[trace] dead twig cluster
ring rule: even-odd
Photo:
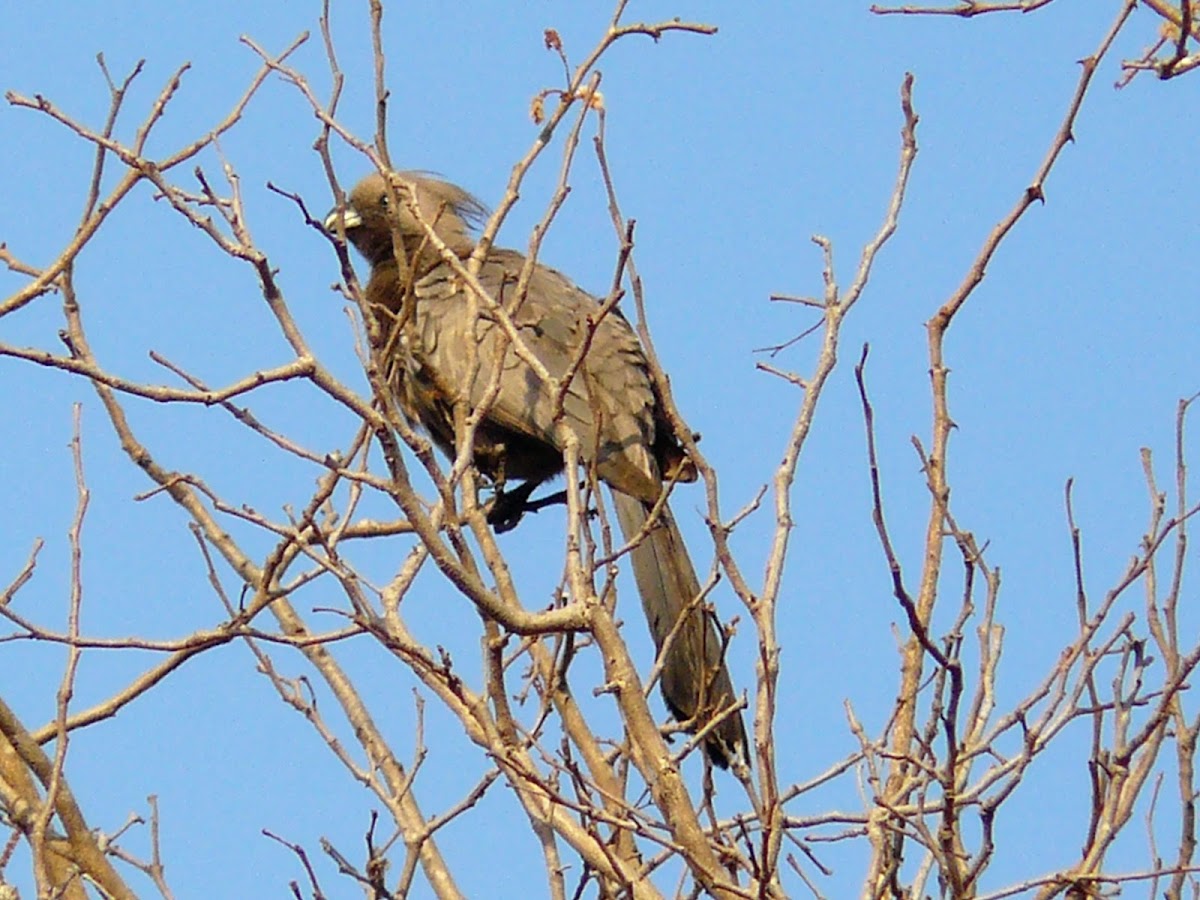
[[[932,417],[928,440],[913,439],[930,502],[919,566],[903,558],[889,517],[864,348],[855,370],[865,426],[874,529],[903,623],[895,705],[883,729],[870,735],[849,699],[845,710],[853,751],[802,783],[780,781],[781,596],[794,523],[792,487],[826,387],[840,360],[843,323],[863,297],[882,251],[898,226],[918,148],[912,75],[900,85],[899,166],[881,223],[846,280],[836,269],[832,242],[819,234],[823,295],[779,298],[815,315],[815,323],[773,346],[758,368],[796,388],[796,404],[778,465],[758,494],[731,513],[717,473],[679,409],[656,353],[635,252],[635,222],[624,215],[606,148],[607,117],[597,65],[619,40],[713,34],[710,25],[683,22],[627,23],[622,0],[595,46],[574,66],[559,33],[547,29],[544,46],[562,62],[563,82],[534,98],[535,140],[517,163],[470,259],[460,259],[445,245],[411,183],[395,173],[387,142],[389,108],[382,1],[370,3],[376,132],[370,140],[353,134],[338,114],[344,83],[326,1],[319,25],[331,82],[325,97],[292,61],[306,34],[275,54],[244,38],[261,65],[228,113],[195,140],[158,155],[147,151],[189,68],[173,72],[127,140],[118,136],[140,63],[119,83],[99,60],[111,97],[104,124],[94,128],[40,95],[7,94],[8,103],[52,120],[95,152],[77,231],[48,265],[35,267],[4,243],[0,258],[24,282],[0,304],[0,318],[60,298],[60,347],[0,345],[0,356],[65,373],[89,384],[123,452],[150,483],[138,502],[170,502],[185,515],[212,601],[211,624],[170,638],[86,634],[82,557],[89,496],[78,417],[72,447],[78,504],[69,530],[70,587],[65,628],[21,606],[22,591],[37,574],[40,540],[1,595],[2,645],[39,641],[65,650],[63,672],[47,722],[30,728],[0,699],[0,821],[13,835],[0,858],[0,879],[18,842],[28,844],[39,897],[136,896],[126,877],[137,871],[169,898],[155,799],[149,798],[150,860],[130,853],[122,838],[139,816],[109,836],[88,825],[65,777],[73,737],[165,685],[183,664],[221,645],[241,643],[280,701],[305,719],[336,761],[378,803],[357,852],[322,842],[323,859],[373,897],[462,896],[438,839],[500,784],[505,786],[542,852],[549,896],[660,896],[785,897],[797,886],[822,897],[822,844],[854,840],[864,847],[863,898],[1097,895],[1108,887],[1144,880],[1169,897],[1183,897],[1195,868],[1195,752],[1200,720],[1186,710],[1184,692],[1200,658],[1178,623],[1189,519],[1184,444],[1186,401],[1179,406],[1172,512],[1147,453],[1144,463],[1152,514],[1141,547],[1119,582],[1098,598],[1085,587],[1082,537],[1067,486],[1066,515],[1073,548],[1078,626],[1026,696],[1004,709],[998,699],[1004,641],[1000,572],[950,503],[952,414],[945,338],[1008,235],[1044,195],[1097,71],[1133,14],[1135,0],[1124,0],[1101,43],[1088,58],[1041,166],[985,240],[959,286],[927,321]],[[498,391],[498,371],[478,404],[456,401],[454,459],[445,465],[391,397],[384,325],[367,302],[342,235],[327,234],[303,197],[273,186],[326,241],[356,322],[367,389],[355,389],[319,358],[291,310],[271,257],[255,239],[237,167],[221,153],[221,143],[272,74],[303,98],[319,124],[314,145],[336,204],[345,205],[335,150],[387,175],[391,200],[423,223],[428,243],[465,287],[473,321],[497,323],[507,348],[552,388],[559,411],[588,354],[598,321],[630,307],[668,421],[700,475],[711,552],[695,607],[710,610],[717,585],[728,585],[745,613],[722,636],[754,646],[752,766],[735,766],[736,782],[687,776],[705,733],[671,744],[680,727],[657,721],[651,690],[663,664],[635,665],[619,625],[616,572],[633,545],[613,542],[606,506],[577,440],[563,433],[567,514],[552,599],[518,584],[487,519],[486,485],[473,464],[473,439]],[[76,289],[75,267],[116,207],[128,207],[145,186],[233,264],[244,266],[291,357],[218,383],[152,350],[166,385],[121,373],[91,347],[92,299]],[[587,134],[608,202],[618,252],[609,291],[561,377],[547,372],[513,322],[548,231],[567,200]],[[997,859],[996,820],[1062,736],[1075,727],[1089,730],[1087,832],[1057,868],[987,892],[980,886]],[[301,502],[270,514],[216,487],[220,463],[182,471],[131,419],[127,406],[135,397],[168,407],[211,407],[277,459],[298,463],[314,477]],[[556,184],[511,292],[495,297],[479,282],[480,265],[520,195],[522,183],[559,136]],[[484,761],[456,802],[432,813],[417,800],[436,748],[426,739],[425,708],[430,699],[453,718]],[[400,747],[379,724],[373,696],[339,662],[344,645],[369,640],[415,684],[410,742]],[[473,644],[444,648],[422,636],[406,604],[423,576],[478,618],[479,677],[454,660]],[[355,425],[336,448],[311,446],[254,408],[265,390],[284,383],[305,390],[314,408],[349,416]],[[1150,794],[1151,846],[1170,805],[1179,811],[1179,840],[1140,872],[1112,873],[1105,857]],[[1143,60],[1125,66],[1171,78],[1194,68],[1195,10],[1146,0],[1170,28]],[[81,710],[74,700],[82,656],[104,652],[151,652],[157,661],[104,699]],[[741,522],[762,512],[772,523],[760,578],[740,563],[733,538]],[[837,780],[859,785],[863,809],[799,815],[796,801]],[[963,2],[948,6],[875,8],[875,12],[961,16],[1042,9],[1055,1]],[[295,860],[304,878],[289,885],[293,897],[326,896],[312,849],[267,831]],[[369,577],[359,549],[383,541],[395,550],[396,567],[382,583]],[[787,371],[778,357],[814,336],[817,346],[808,372]],[[590,683],[575,662],[588,652],[600,659],[603,682]],[[1166,755],[1178,776],[1173,803],[1161,778]],[[1140,620],[1123,601],[1139,586],[1145,593]],[[307,612],[301,599],[318,588],[323,606]],[[197,163],[216,158],[219,178]]]

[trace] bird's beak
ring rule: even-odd
[[[362,219],[359,213],[352,207],[348,207],[343,211],[335,208],[328,214],[323,223],[326,231],[336,235],[339,221],[344,232],[348,232],[362,224]]]

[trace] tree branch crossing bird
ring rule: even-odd
[[[662,665],[661,688],[670,712],[694,732],[724,716],[704,737],[709,758],[722,767],[748,758],[746,734],[740,711],[729,712],[736,700],[724,656],[724,642],[701,598],[697,576],[669,507],[660,501],[665,479],[694,480],[695,470],[668,423],[641,344],[626,319],[547,266],[534,264],[523,295],[516,294],[525,258],[513,250],[489,249],[478,272],[478,282],[508,313],[521,341],[552,380],[572,376],[564,392],[558,391],[519,355],[495,316],[481,303],[473,314],[466,283],[434,245],[410,203],[451,252],[465,262],[476,246],[469,227],[483,216],[483,207],[463,189],[418,173],[397,173],[396,180],[409,188],[398,192],[377,172],[354,187],[345,210],[332,212],[324,224],[331,233],[340,228],[372,267],[364,296],[385,328],[391,386],[400,409],[413,424],[422,426],[452,459],[455,454],[454,401],[465,397],[472,409],[487,406],[474,438],[473,459],[480,472],[501,486],[509,479],[521,479],[518,508],[537,486],[564,471],[562,428],[577,437],[581,458],[610,487],[617,519],[627,542],[639,541],[629,553],[644,611],[658,652],[671,637]],[[496,520],[510,528],[521,513],[510,506]]]

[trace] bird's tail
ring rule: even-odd
[[[678,720],[692,722],[691,730],[698,730],[736,703],[731,679],[723,658],[723,642],[715,625],[697,598],[701,588],[679,531],[668,508],[664,504],[651,529],[630,553],[642,605],[658,652],[674,629],[675,633],[662,665],[661,689],[670,711]],[[740,711],[726,716],[706,737],[705,746],[711,761],[724,768],[737,759],[749,761],[746,734]],[[622,492],[612,491],[615,509],[625,541],[635,541],[646,525],[653,506]],[[683,623],[675,628],[682,615]]]

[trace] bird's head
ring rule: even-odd
[[[469,229],[486,214],[482,204],[461,188],[421,173],[397,172],[393,184],[377,171],[360,181],[350,193],[345,208],[332,210],[324,222],[326,230],[336,234],[340,225],[346,237],[373,266],[395,257],[394,233],[400,237],[409,263],[421,258],[435,264],[440,256],[421,220],[431,226],[435,234],[459,256],[468,256],[474,245]],[[420,215],[419,220],[411,207],[415,204]]]

